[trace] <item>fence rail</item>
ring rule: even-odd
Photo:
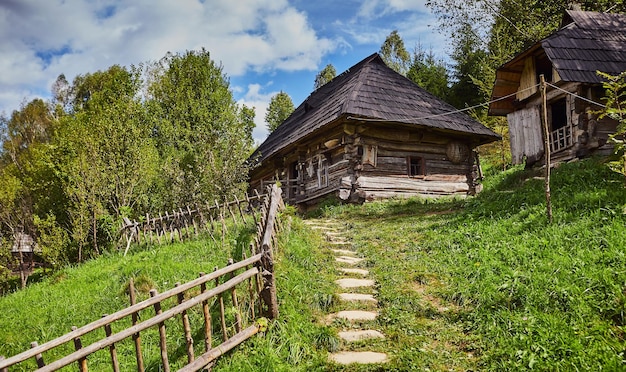
[[[137,371],[145,371],[141,346],[141,333],[153,327],[159,330],[161,365],[163,371],[170,371],[165,328],[165,322],[180,315],[183,325],[188,363],[178,371],[196,371],[210,365],[220,356],[251,337],[263,328],[262,316],[272,319],[278,317],[278,309],[274,277],[273,252],[278,230],[277,216],[280,209],[284,207],[280,190],[275,184],[260,202],[260,218],[257,224],[257,235],[252,247],[252,256],[235,263],[231,260],[228,265],[209,274],[200,273],[200,277],[159,294],[154,289],[150,291],[151,297],[135,304],[135,291],[132,279],[129,284],[131,306],[79,328],[75,328],[69,333],[40,345],[33,341],[31,349],[7,359],[0,357],[0,372],[7,372],[8,368],[31,359],[35,360],[40,371],[53,371],[77,362],[80,372],[88,371],[88,357],[95,352],[108,348],[113,371],[120,371],[115,344],[131,337],[134,342]],[[187,311],[195,307],[201,307],[204,321],[200,328],[204,336],[204,353],[195,357],[193,345],[192,329]],[[70,342],[74,343],[75,351],[46,365],[44,353]],[[214,299],[214,307],[219,307],[219,325],[223,342],[213,347],[213,324],[209,302]],[[225,313],[225,297],[230,293],[231,308],[236,309],[234,320],[235,334],[229,337]],[[103,328],[106,336],[88,345],[82,345],[81,337]],[[115,333],[111,332],[111,323],[130,317],[131,326]],[[139,312],[154,307],[155,316],[139,321]],[[176,305],[166,310],[161,308],[165,300],[176,298]],[[243,296],[237,294],[236,287],[248,282],[248,292],[242,290]],[[188,299],[184,297],[192,292],[199,287],[199,293]],[[216,286],[207,290],[207,284],[214,281]],[[247,306],[239,304],[240,297],[247,302]]]

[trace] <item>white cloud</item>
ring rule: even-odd
[[[348,35],[357,45],[382,45],[385,39],[393,30],[397,30],[403,40],[408,51],[412,52],[417,43],[427,50],[432,49],[437,57],[446,58],[447,37],[436,30],[436,18],[425,5],[425,0],[365,0],[361,5],[355,15],[346,22],[337,21],[335,25]]]
[[[288,71],[316,69],[323,56],[336,48],[336,42],[330,39],[319,37],[308,21],[306,14],[295,9],[285,0],[214,0],[202,2],[195,0],[138,0],[131,2],[116,0],[91,1],[87,0],[3,0],[0,4],[0,69],[0,111],[16,109],[25,96],[15,97],[26,92],[28,99],[47,94],[54,79],[62,72],[71,81],[75,75],[105,69],[113,64],[128,65],[162,58],[167,51],[178,52],[205,47],[216,61],[222,63],[227,74],[233,76],[245,74],[248,70],[263,71],[283,70]]]
[[[357,17],[364,18],[378,18],[392,14],[405,11],[418,12],[428,12],[425,0],[364,0],[362,3],[357,13]]]

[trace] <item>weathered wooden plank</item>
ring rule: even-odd
[[[356,182],[359,190],[395,190],[421,192],[455,193],[456,193],[469,191],[469,184],[462,182],[452,182],[426,181],[418,179],[410,178],[382,177],[374,177],[360,176]]]

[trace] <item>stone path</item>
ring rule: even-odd
[[[373,329],[368,329],[367,325],[375,321],[378,314],[376,310],[378,303],[372,292],[376,282],[369,278],[369,271],[358,267],[365,259],[352,249],[352,245],[344,235],[342,229],[346,229],[341,224],[332,220],[305,220],[305,223],[325,236],[328,241],[329,248],[335,255],[335,266],[340,276],[335,282],[338,288],[337,296],[342,302],[343,310],[327,315],[327,321],[331,323],[338,319],[344,321],[337,323],[340,328],[338,335],[342,340],[344,349],[350,349],[349,344],[355,342],[363,342],[386,338],[381,332]],[[338,364],[378,364],[387,362],[389,357],[384,353],[369,351],[355,351],[343,350],[329,355],[329,359]]]

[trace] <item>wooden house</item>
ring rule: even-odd
[[[377,53],[363,60],[315,91],[262,143],[251,157],[255,165],[250,172],[250,188],[261,189],[268,183],[280,181],[287,201],[305,208],[330,195],[353,202],[396,196],[423,195],[467,195],[477,192],[476,160],[473,151],[479,145],[498,140],[498,135],[475,120],[427,92],[405,77],[388,67]]]
[[[566,12],[560,29],[531,47],[497,69],[492,100],[499,100],[490,104],[489,113],[493,115],[507,116],[510,136],[510,144],[513,164],[519,164],[525,161],[529,165],[545,160],[541,113],[542,100],[538,85],[542,74],[547,84],[547,118],[550,133],[551,159],[557,162],[594,154],[607,155],[612,151],[612,145],[607,140],[610,134],[615,132],[617,123],[607,118],[599,120],[597,112],[602,108],[592,102],[602,102],[604,91],[602,85],[603,79],[596,71],[600,71],[616,75],[626,70],[626,15],[571,10]]]

